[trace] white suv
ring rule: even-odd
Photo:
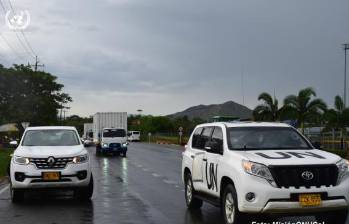
[[[191,210],[201,208],[203,200],[221,207],[225,222],[231,224],[239,223],[241,219],[246,218],[246,213],[279,213],[294,214],[303,213],[314,215],[318,221],[328,223],[345,223],[348,211],[349,193],[348,162],[336,155],[316,149],[312,145],[304,136],[291,126],[279,123],[258,123],[254,122],[238,123],[226,123],[204,124],[197,126],[193,132],[183,153],[182,168],[183,180],[185,184],[185,197],[187,205]]]
[[[10,166],[10,175],[11,197],[13,202],[17,202],[23,200],[25,190],[47,188],[61,188],[74,190],[74,195],[82,199],[91,199],[93,192],[93,179],[91,171],[91,167],[88,153],[81,142],[77,130],[73,127],[31,127],[26,129],[18,146],[13,155]]]

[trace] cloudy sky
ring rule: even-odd
[[[349,41],[349,0],[343,0],[160,0],[12,0],[15,10],[29,10],[31,17],[31,22],[25,33],[34,50],[44,64],[46,70],[59,77],[59,81],[65,85],[65,90],[74,98],[69,114],[89,115],[99,111],[126,111],[134,114],[138,108],[143,109],[145,114],[164,115],[179,111],[193,105],[219,103],[232,100],[252,108],[258,103],[256,98],[261,91],[275,92],[277,97],[281,99],[287,95],[295,93],[302,87],[313,86],[320,97],[332,106],[334,95],[343,93],[344,52],[341,48],[341,44]],[[34,62],[27,54],[22,54],[22,59],[16,57],[12,50],[0,38],[0,63],[6,64]],[[24,53],[15,33],[6,28],[4,19],[0,19],[0,31],[16,51]],[[8,0],[1,0],[7,9],[9,7]],[[4,17],[4,12],[0,10],[0,16]]]

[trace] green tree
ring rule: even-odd
[[[57,77],[45,72],[36,72],[31,69],[30,66],[18,65],[14,65],[13,67],[9,68],[0,67],[0,117],[2,118],[2,122],[11,123],[17,123],[18,128],[22,131],[21,122],[25,121],[30,122],[32,126],[39,125],[51,125],[57,123],[57,111],[72,100],[70,96],[62,91],[64,86],[57,82]]]
[[[316,92],[312,88],[308,87],[299,91],[298,95],[291,95],[287,96],[284,100],[284,106],[283,111],[287,114],[289,118],[296,118],[302,130],[304,133],[304,123],[314,120],[319,117],[327,110],[327,106],[324,101],[318,98],[313,99],[316,97]]]
[[[274,98],[269,94],[265,92],[264,92],[259,95],[258,99],[259,101],[263,101],[263,103],[259,105],[254,109],[253,114],[255,120],[271,121],[275,121],[280,119],[281,110],[278,105],[278,101],[274,96]]]
[[[334,109],[328,109],[324,115],[324,119],[326,120],[326,127],[329,128],[333,128],[342,132],[342,134],[346,133],[346,127],[349,123],[349,108],[345,108],[345,106],[343,100],[338,94],[335,98],[334,107]]]

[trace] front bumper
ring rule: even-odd
[[[101,149],[100,147],[100,152],[105,153],[126,153],[127,151],[127,147],[102,147]]]
[[[69,164],[63,169],[37,169],[34,164],[22,165],[14,164],[12,160],[11,163],[10,174],[12,187],[18,189],[46,188],[74,188],[85,187],[89,185],[91,177],[91,172],[89,163],[75,164]],[[44,181],[42,177],[42,172],[60,172],[60,180],[54,181]],[[24,174],[25,178],[23,181],[17,181],[15,177],[15,173],[20,173]],[[78,177],[78,173],[86,172],[86,177],[82,179]]]
[[[272,186],[264,179],[252,176],[244,176],[249,179],[241,182],[244,183],[236,186],[238,197],[239,210],[242,212],[253,213],[308,213],[333,210],[337,210],[349,207],[349,178],[344,179],[339,185],[328,187],[323,186],[318,188],[314,187],[307,188],[301,187],[297,189],[293,187],[287,188],[277,188]],[[315,193],[321,194],[322,200],[320,206],[309,206],[305,207],[301,206],[298,200],[299,194],[306,194]],[[245,199],[245,195],[249,192],[255,193],[256,197],[254,201],[250,202]]]

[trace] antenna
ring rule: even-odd
[[[244,86],[244,67],[242,64],[241,79],[241,89],[242,99],[242,103],[245,107],[245,101]]]

